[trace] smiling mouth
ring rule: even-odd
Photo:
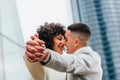
[[[65,48],[62,46],[58,47],[62,50]]]

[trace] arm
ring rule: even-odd
[[[61,55],[51,50],[48,50],[49,54],[50,54],[50,58],[48,62],[45,64],[42,63],[44,62],[40,63],[47,67],[49,67],[58,71],[62,72],[66,72],[76,74],[83,74],[87,72],[87,70],[88,72],[90,68],[89,64],[90,63],[84,60],[86,59],[82,59],[84,58],[80,55],[75,55],[73,54],[69,55],[71,54],[65,55]]]

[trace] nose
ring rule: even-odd
[[[65,45],[65,40],[62,40],[62,44]]]

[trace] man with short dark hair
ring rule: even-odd
[[[42,46],[44,43],[40,40],[37,39],[37,38],[33,41],[29,41],[26,46],[26,51],[30,52],[28,53],[30,54],[26,53],[26,58],[27,56],[28,61],[33,62],[39,62],[44,66],[57,70],[57,71],[66,72],[67,74],[66,80],[102,80],[102,74],[101,59],[97,52],[93,51],[91,47],[88,45],[91,34],[89,27],[86,24],[82,23],[77,23],[70,25],[66,31],[65,35],[66,39],[65,46],[66,44],[67,50],[67,54],[69,55],[60,55],[53,51]],[[28,46],[34,43],[39,43],[34,45],[34,47]],[[35,56],[33,56],[29,55],[31,54]]]

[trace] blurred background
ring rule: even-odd
[[[36,33],[36,29],[45,22],[49,22],[49,23],[53,22],[57,23],[57,22],[61,23],[66,26],[75,22],[83,22],[87,24],[90,28],[92,32],[92,37],[90,41],[90,44],[93,48],[95,50],[99,53],[102,59],[103,76],[103,80],[120,80],[120,9],[120,0],[0,0],[0,80],[30,80],[30,75],[28,71],[24,62],[23,58],[25,47],[25,41],[30,40],[30,36]]]

